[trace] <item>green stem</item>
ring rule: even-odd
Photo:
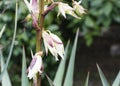
[[[44,21],[44,15],[43,17],[44,7],[44,0],[39,0],[39,13],[38,24],[39,28],[37,28],[36,33],[36,52],[43,50],[42,49],[42,33]],[[38,73],[37,76],[37,86],[41,86],[41,77]]]
[[[41,50],[42,40],[42,33],[44,21],[44,16],[42,15],[44,11],[44,0],[39,0],[39,13],[38,24],[39,28],[37,28],[36,35],[36,52],[40,51]]]

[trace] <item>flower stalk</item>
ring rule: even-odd
[[[42,33],[44,21],[44,15],[43,17],[44,9],[44,0],[39,0],[39,12],[38,23],[38,27],[36,31],[36,52],[40,51],[41,50],[42,40]]]
[[[41,51],[42,47],[41,49],[42,45],[42,33],[44,22],[44,15],[43,17],[44,9],[44,0],[39,0],[39,11],[38,24],[39,28],[37,28],[36,33],[36,52]],[[37,77],[37,86],[41,86],[41,77],[38,72]]]

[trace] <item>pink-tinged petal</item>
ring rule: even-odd
[[[29,67],[30,67],[31,70],[34,66],[36,62],[37,58],[33,57],[32,61],[31,62]]]
[[[51,37],[52,37],[54,42],[54,46],[56,50],[57,54],[59,54],[62,59],[64,58],[63,54],[64,56],[64,48],[63,44],[61,40],[58,36],[51,33],[50,32]]]
[[[61,40],[57,35],[50,33],[51,36],[54,42],[58,44],[63,44]]]
[[[32,24],[34,28],[37,28],[38,24],[38,18],[32,13],[31,12],[32,18]]]
[[[51,36],[48,32],[44,31],[43,32],[43,39],[46,52],[47,54],[48,52],[48,48],[49,50],[54,57],[55,55],[56,60],[58,60],[58,56],[54,45],[54,42]]]
[[[37,1],[38,0],[32,0],[32,4],[31,4],[33,8],[32,7],[32,11],[34,15],[39,14],[39,5]]]
[[[54,46],[53,41],[50,35],[45,31],[43,31],[42,35],[45,48],[46,54],[48,53],[48,48],[51,48],[49,47],[53,48]]]
[[[35,54],[32,59],[31,63],[28,69],[28,75],[29,79],[31,79],[37,75],[35,74],[39,73],[37,72],[42,73],[41,69],[42,67],[42,57],[36,54]]]
[[[39,8],[37,0],[31,0],[29,4],[28,0],[24,0],[25,3],[28,8],[29,12],[34,14],[35,15],[39,13]]]
[[[33,6],[37,5],[37,0],[31,0],[30,4]]]
[[[64,55],[63,57],[64,53],[64,47],[62,42],[60,38],[56,35],[55,35],[49,31],[48,32],[44,31],[43,31],[42,35],[43,39],[46,52],[48,53],[48,49],[50,51],[53,56],[55,56],[55,58],[58,62],[59,58],[58,60],[58,54],[63,60]],[[52,46],[51,47],[51,45],[52,45]]]
[[[54,47],[53,40],[51,36],[50,37],[50,33],[49,35],[46,31],[42,32],[44,33],[44,38],[48,44],[49,46]]]

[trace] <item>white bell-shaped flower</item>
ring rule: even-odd
[[[43,31],[42,35],[44,43],[46,54],[48,53],[48,49],[50,51],[53,56],[55,56],[56,60],[58,60],[58,54],[63,60],[64,54],[64,48],[63,44],[61,40],[58,36],[54,34],[49,31]]]
[[[30,0],[30,2],[27,1],[29,0],[24,0],[25,3],[30,13],[31,14],[27,14],[29,15],[24,19],[27,21],[31,20],[31,18],[33,22],[33,26],[36,27],[37,27],[38,23],[39,9],[39,0]],[[47,5],[45,5],[44,8],[45,11],[47,9]]]
[[[65,3],[59,2],[58,3],[58,8],[59,12],[58,13],[58,17],[61,13],[64,17],[65,18],[66,18],[66,14],[68,14],[74,17],[79,19],[79,17],[74,13],[74,9],[72,7]]]
[[[35,77],[38,72],[39,72],[40,75],[42,72],[41,68],[42,70],[42,58],[37,52],[33,57],[32,55],[32,60],[29,67],[28,68],[28,75],[29,79],[31,79]]]

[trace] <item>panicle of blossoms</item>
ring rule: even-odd
[[[58,10],[59,8],[58,17],[61,13],[64,17],[65,18],[66,18],[66,14],[72,15],[74,17],[79,19],[79,18],[75,13],[73,8],[67,4],[66,3],[58,2]]]
[[[32,60],[30,64],[30,65],[27,70],[29,79],[31,79],[37,76],[36,75],[39,71],[39,74],[41,74],[43,70],[42,69],[42,61],[41,52],[36,53],[33,57],[32,55]]]
[[[82,1],[83,0],[78,1],[80,2],[74,1],[73,2],[73,7],[77,15],[80,16],[83,14],[87,13],[85,11],[87,10],[84,8],[82,8],[84,7],[80,5]]]
[[[58,36],[54,34],[49,31],[43,31],[42,36],[45,48],[45,50],[47,55],[48,51],[49,50],[54,57],[55,55],[56,60],[58,60],[58,54],[63,60],[64,54],[64,48],[63,44],[61,40]]]

